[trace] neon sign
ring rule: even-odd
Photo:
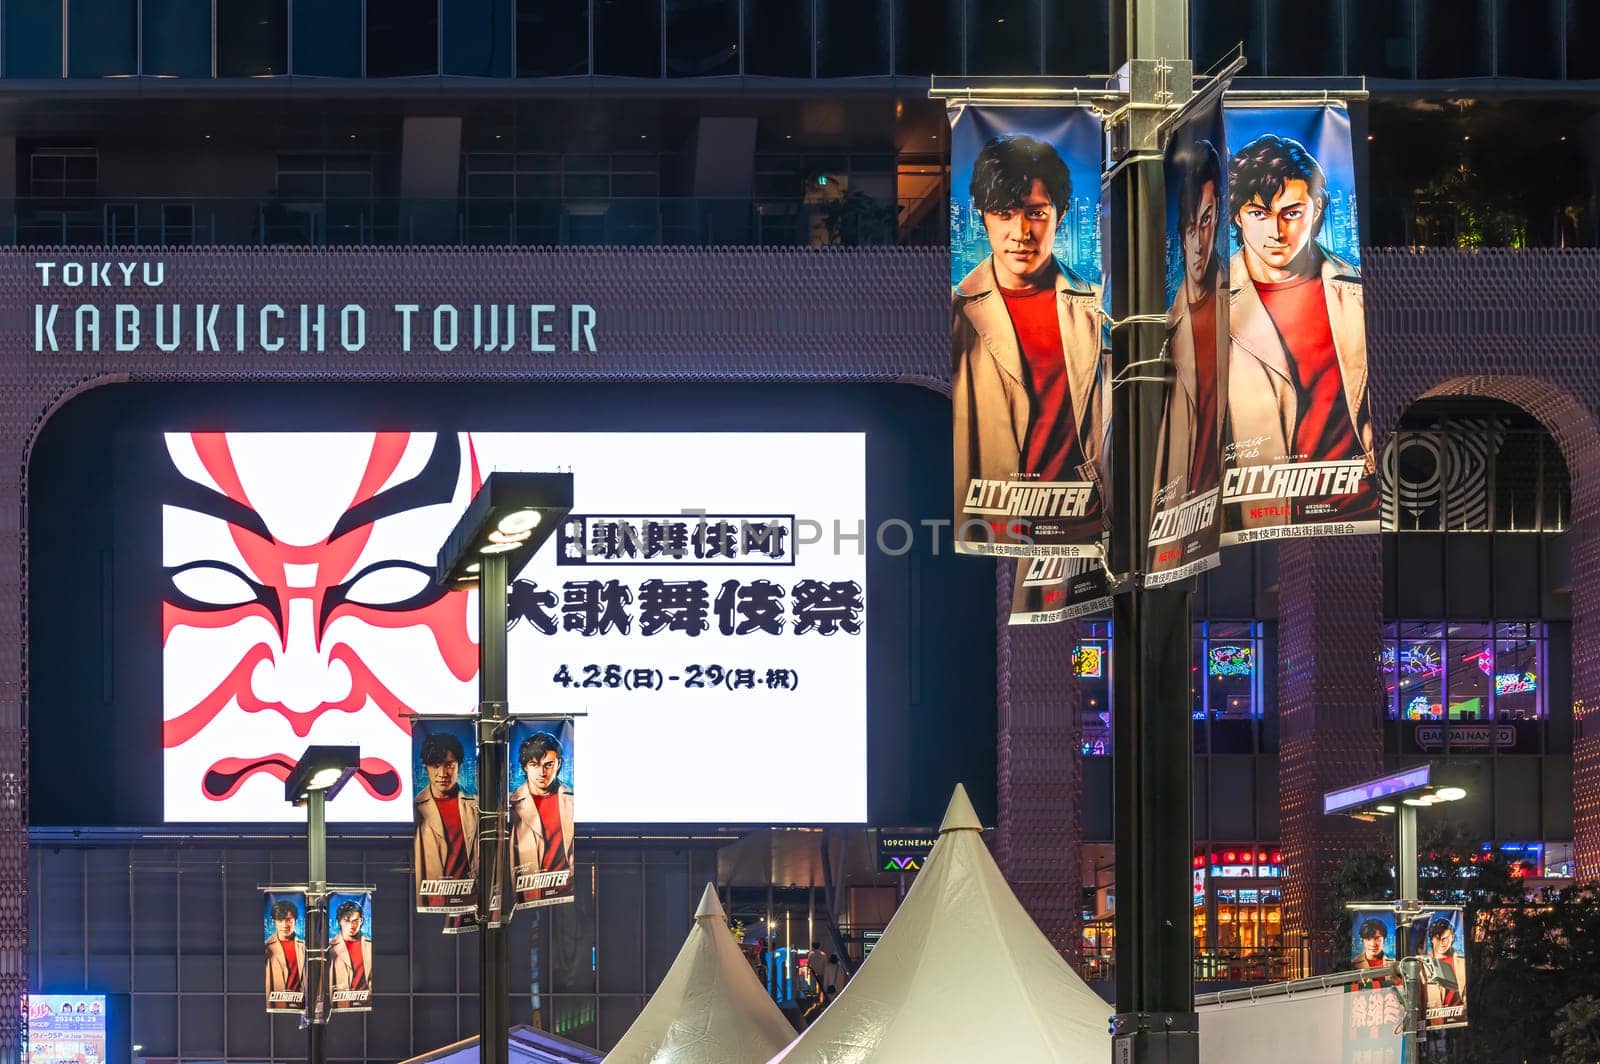
[[[1225,645],[1211,647],[1208,656],[1208,674],[1213,677],[1232,676],[1249,676],[1254,670],[1253,646],[1243,646]]]
[[[1104,674],[1104,648],[1097,645],[1080,645],[1074,647],[1072,657],[1074,673],[1077,677],[1090,678],[1101,678]]]
[[[1497,695],[1504,695],[1532,693],[1537,691],[1537,678],[1535,673],[1531,671],[1511,672],[1496,674],[1495,679],[1495,690]]]

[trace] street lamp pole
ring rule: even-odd
[[[328,891],[326,864],[326,804],[343,788],[359,766],[359,748],[352,746],[312,746],[307,747],[285,781],[285,800],[307,808],[307,873],[305,929],[305,1015],[309,1064],[321,1064],[325,1060],[324,1039],[329,1010],[326,962],[328,939],[326,903]]]
[[[479,690],[478,746],[479,800],[478,863],[479,871],[478,921],[481,930],[479,1015],[480,1029],[480,1058],[483,1064],[509,1064],[509,971],[508,932],[499,912],[512,900],[500,897],[505,877],[502,856],[506,789],[503,774],[506,768],[508,567],[506,554],[481,555],[479,566]]]
[[[1115,1060],[1143,1064],[1195,1064],[1198,1060],[1198,1019],[1193,1005],[1191,869],[1191,594],[1187,589],[1142,587],[1136,584],[1113,599],[1115,858],[1117,875]],[[1121,457],[1113,479],[1110,569],[1119,575],[1141,572],[1145,566],[1156,449],[1164,396],[1166,209],[1160,122],[1193,97],[1193,72],[1189,57],[1186,0],[1113,0],[1111,65],[1127,78],[1128,102],[1111,131],[1113,169],[1107,185],[1111,228],[1105,242],[1112,297],[1112,453]]]
[[[308,1002],[307,1047],[309,1064],[321,1064],[325,1061],[324,1042],[329,1007],[322,988],[326,980],[327,925],[326,820],[326,790],[317,789],[307,792],[307,870],[306,941],[306,993]]]
[[[439,551],[434,581],[449,590],[477,586],[479,593],[479,701],[477,714],[478,790],[479,807],[477,924],[480,931],[479,1039],[480,1059],[485,1064],[509,1064],[509,963],[507,923],[514,900],[505,893],[509,887],[506,846],[508,686],[507,635],[509,581],[553,534],[573,505],[573,479],[570,473],[495,472],[488,475]]]

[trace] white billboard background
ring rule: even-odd
[[[551,615],[560,623],[564,582],[620,580],[633,594],[631,630],[586,636],[562,628],[548,636],[519,621],[508,635],[511,712],[583,714],[583,821],[590,823],[854,823],[866,820],[866,613],[859,633],[794,633],[792,591],[798,580],[855,581],[870,608],[864,546],[853,541],[835,548],[834,527],[853,533],[865,520],[865,436],[858,433],[460,433],[460,465],[424,503],[394,509],[330,539],[340,517],[357,501],[412,489],[442,443],[436,434],[302,433],[203,436],[175,433],[164,438],[174,466],[208,501],[163,504],[163,563],[171,576],[163,622],[164,810],[168,822],[298,822],[302,817],[284,801],[283,775],[308,744],[356,744],[375,778],[393,768],[399,793],[381,799],[358,777],[329,806],[330,821],[407,823],[411,818],[410,741],[403,714],[470,712],[476,701],[477,592],[424,601],[436,553],[470,498],[472,471],[567,471],[575,474],[575,514],[793,515],[823,528],[822,543],[796,545],[794,566],[746,563],[557,566],[553,540],[519,577],[556,596]],[[640,633],[639,585],[651,579],[705,581],[712,600],[725,580],[771,580],[786,588],[783,632],[723,636],[712,611],[708,631]],[[651,671],[664,682],[658,690],[582,686],[587,665]],[[687,687],[691,666],[753,670],[754,688]],[[820,760],[798,777],[782,771],[800,734],[811,736]],[[238,525],[239,502],[265,524],[270,541]],[[769,668],[799,676],[792,690],[763,684]],[[575,682],[565,688],[554,679],[562,664]]]

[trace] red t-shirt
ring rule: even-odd
[[[284,954],[288,972],[288,977],[285,989],[289,991],[301,990],[302,972],[297,962],[294,940],[279,940]]]
[[[1188,490],[1192,493],[1218,484],[1220,458],[1217,430],[1217,335],[1216,296],[1212,296],[1197,303],[1188,303],[1188,310],[1194,350],[1196,378],[1194,451],[1188,477]]]
[[[352,969],[351,983],[349,989],[358,990],[366,988],[366,977],[362,942],[358,940],[347,940],[345,944],[351,961]]]
[[[460,814],[458,798],[453,797],[434,800],[441,819],[446,843],[446,852],[442,874],[443,878],[467,878],[470,874],[470,861],[466,849]]]
[[[545,841],[545,847],[541,871],[559,871],[567,868],[566,852],[563,833],[559,793],[534,795],[533,800],[540,819]]]
[[[1274,284],[1256,282],[1256,288],[1288,352],[1298,396],[1298,411],[1291,451],[1305,461],[1347,460],[1360,454],[1347,401],[1327,311],[1326,297],[1319,274],[1305,278]]]
[[[1054,287],[1019,291],[1000,288],[1017,337],[1033,405],[1018,472],[1041,481],[1078,480],[1076,469],[1083,461],[1078,444]]]

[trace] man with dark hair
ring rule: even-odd
[[[428,736],[422,745],[421,756],[429,784],[415,800],[414,865],[418,879],[419,905],[438,906],[461,898],[445,896],[423,887],[441,880],[471,880],[477,875],[477,844],[479,809],[475,796],[463,793],[459,784],[459,771],[464,758],[464,748],[456,737],[446,732],[437,732]]]
[[[1466,966],[1461,956],[1454,950],[1455,930],[1453,921],[1444,917],[1436,917],[1427,925],[1427,955],[1432,959],[1436,975],[1424,980],[1425,1014],[1427,1025],[1432,1026],[1464,1021]]]
[[[1176,160],[1182,174],[1178,200],[1178,227],[1182,242],[1183,278],[1168,313],[1168,353],[1176,378],[1169,390],[1157,449],[1156,490],[1173,489],[1182,474],[1185,493],[1218,482],[1222,413],[1219,407],[1219,347],[1218,298],[1222,277],[1217,248],[1220,216],[1221,166],[1218,150],[1208,141],[1198,140],[1181,151]],[[1172,508],[1183,501],[1182,492],[1164,499],[1160,508]]]
[[[329,947],[328,962],[330,969],[334,1008],[363,1004],[371,990],[372,942],[363,935],[364,914],[362,904],[348,899],[337,907],[336,914],[337,934]],[[340,993],[360,995],[340,998]]]
[[[509,801],[512,830],[512,864],[518,902],[527,902],[569,894],[574,850],[574,790],[559,780],[565,754],[558,738],[548,731],[538,731],[520,743],[517,759],[525,774],[525,782],[511,793]]]
[[[1237,466],[1273,465],[1288,461],[1364,461],[1367,474],[1375,468],[1367,392],[1367,359],[1362,281],[1356,267],[1325,250],[1317,241],[1329,200],[1325,172],[1303,145],[1292,139],[1264,133],[1244,146],[1231,160],[1229,178],[1230,219],[1240,246],[1231,263],[1231,346],[1229,372],[1229,427]],[[1323,509],[1345,518],[1376,516],[1377,496],[1370,477],[1361,491]],[[1243,506],[1236,527],[1286,523],[1288,500],[1271,505]]]
[[[1352,960],[1351,967],[1357,970],[1385,968],[1394,962],[1386,954],[1386,941],[1389,933],[1387,925],[1380,919],[1369,917],[1359,925],[1358,936],[1362,944],[1361,949]],[[1391,977],[1377,978],[1362,982],[1362,986],[1399,986],[1403,981],[1396,975]]]
[[[270,912],[273,930],[265,945],[265,969],[267,1004],[268,1009],[287,1009],[300,1007],[303,1003],[304,983],[305,945],[303,938],[297,935],[298,910],[294,904],[285,900],[278,900],[272,904]]]
[[[1072,200],[1071,172],[1054,147],[1033,137],[1018,134],[993,138],[981,149],[974,164],[970,189],[973,204],[981,213],[992,253],[953,289],[953,388],[957,513],[996,512],[986,503],[973,504],[974,495],[998,483],[1105,482],[1106,378],[1102,370],[1099,290],[1055,257],[1054,244],[1058,227]],[[1102,520],[1099,493],[1091,491],[1085,512],[1071,518],[1077,542],[1099,540]],[[974,539],[958,530],[958,544]]]

